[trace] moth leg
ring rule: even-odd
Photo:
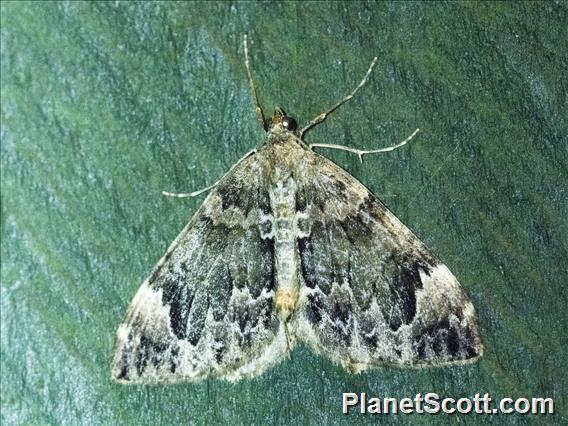
[[[392,151],[408,143],[419,131],[418,127],[411,135],[401,142],[395,145],[388,147],[380,149],[374,150],[360,150],[340,145],[330,144],[310,144],[309,147],[313,149],[315,147],[320,147],[336,149],[351,152],[357,154],[361,163],[362,163],[363,159],[363,155],[368,154],[374,153],[378,153]]]
[[[165,191],[162,191],[162,195],[167,196],[180,198],[193,197],[200,195],[200,194],[210,190],[214,188],[219,182],[220,181],[216,181],[213,185],[207,187],[200,190],[189,193],[173,193]]]
[[[299,136],[302,141],[306,132],[315,126],[325,121],[327,117],[341,106],[352,99],[361,87],[363,87],[367,82],[370,74],[378,59],[376,56],[372,61],[364,77],[357,87],[347,96],[326,111],[321,113],[309,122],[305,127],[300,130]]]
[[[189,193],[174,193],[166,191],[162,191],[162,195],[167,196],[181,198],[194,197],[201,194],[214,188],[218,185],[219,181],[218,179],[214,184],[200,190]],[[256,149],[253,149],[246,154],[240,159],[229,169],[228,173],[244,160],[254,153],[256,153]]]
[[[249,82],[254,100],[255,104],[255,108],[257,119],[260,124],[264,130],[268,130],[265,123],[265,117],[261,106],[258,97],[256,89],[250,68],[248,50],[247,34],[244,34],[243,42],[243,46],[245,61],[245,65]]]

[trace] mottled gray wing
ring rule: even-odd
[[[473,359],[481,355],[482,349],[474,308],[451,273],[377,198],[352,176],[328,160],[316,154],[311,154],[303,175],[307,177],[298,188],[297,205],[299,211],[305,211],[310,219],[309,235],[298,242],[301,266],[300,271],[302,286],[296,315],[293,321],[298,339],[306,342],[316,350],[352,371],[360,371],[380,364],[411,365],[432,365]]]
[[[258,374],[281,358],[288,351],[283,325],[279,322],[274,309],[274,242],[272,238],[263,238],[263,220],[270,211],[269,196],[262,175],[258,154],[253,154],[245,159],[224,177],[174,242],[141,287],[131,303],[124,323],[119,327],[112,366],[112,377],[118,381],[136,383],[160,383],[201,380],[208,377],[223,377],[229,380]]]

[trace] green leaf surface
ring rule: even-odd
[[[6,424],[337,424],[377,422],[419,424],[567,422],[567,401],[568,165],[567,48],[568,9],[563,2],[505,3],[372,3],[338,2],[331,3],[28,2],[1,2],[1,423]],[[363,165],[350,153],[320,150],[372,189],[451,269],[471,297],[479,315],[486,352],[480,361],[469,366],[420,370],[384,368],[353,376],[301,346],[289,359],[259,377],[234,384],[219,381],[171,386],[123,386],[111,382],[109,365],[115,332],[138,286],[204,199],[164,199],[161,190],[187,192],[210,185],[262,139],[244,71],[242,41],[244,32],[250,34],[253,71],[266,112],[279,105],[302,124],[353,90],[375,55],[380,59],[368,84],[356,98],[307,136],[309,141],[375,149],[398,143],[419,126],[422,131],[410,145],[390,153],[366,157]],[[366,392],[370,396],[412,398],[419,392],[457,398],[487,393],[493,397],[554,397],[555,416],[421,415],[364,416],[356,411],[341,415],[341,392]]]

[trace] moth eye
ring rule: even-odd
[[[291,117],[285,116],[282,120],[282,126],[286,129],[290,131],[292,131],[296,129],[297,127],[297,123],[295,119]]]

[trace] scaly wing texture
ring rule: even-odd
[[[125,321],[118,329],[111,374],[118,381],[137,383],[160,383],[201,380],[208,377],[222,377],[232,380],[261,373],[265,369],[282,358],[287,349],[284,327],[279,321],[274,310],[274,241],[268,237],[263,238],[263,226],[270,211],[269,198],[266,187],[263,183],[259,155],[255,154],[245,159],[226,175],[171,246],[139,290],[130,305]]]
[[[481,354],[482,348],[473,306],[448,268],[439,262],[425,246],[380,201],[352,176],[328,160],[316,154],[310,154],[304,164],[303,176],[308,176],[298,188],[297,204],[299,211],[305,211],[310,218],[309,236],[299,239],[301,288],[297,314],[290,329],[296,330],[297,337],[337,363],[352,371],[360,371],[380,364],[411,365],[435,365],[474,359]]]

